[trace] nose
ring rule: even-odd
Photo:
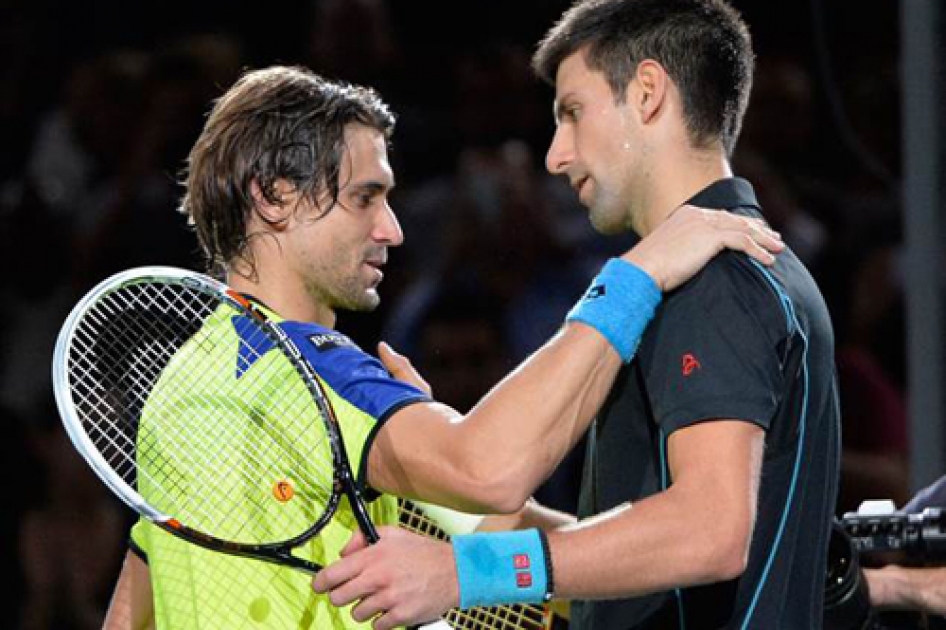
[[[549,172],[554,175],[558,175],[566,173],[568,166],[573,162],[574,156],[574,144],[571,138],[571,133],[566,125],[559,125],[557,126],[546,156],[546,167]]]
[[[399,223],[390,205],[385,201],[383,209],[378,215],[372,235],[373,239],[377,242],[390,246],[398,246],[402,244],[404,239],[403,232]]]

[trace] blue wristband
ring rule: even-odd
[[[518,603],[540,603],[550,600],[552,593],[551,565],[547,542],[543,532],[537,529],[503,532],[479,533],[452,536],[452,542],[459,582],[460,608]]]
[[[644,330],[662,299],[662,293],[652,278],[636,265],[618,258],[612,258],[607,262],[584,295],[568,313],[565,321],[580,321],[594,328],[604,336],[615,349],[625,364],[632,359]]]

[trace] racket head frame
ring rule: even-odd
[[[342,494],[346,495],[357,523],[371,543],[378,540],[377,530],[371,521],[350,466],[336,415],[319,377],[286,332],[250,301],[220,281],[193,271],[163,266],[147,266],[122,271],[103,280],[84,295],[67,316],[57,338],[52,363],[53,390],[61,420],[74,447],[105,485],[128,506],[160,528],[189,542],[215,551],[277,563],[313,573],[322,569],[321,565],[292,555],[291,550],[315,536],[335,514]],[[110,294],[130,286],[149,283],[182,286],[220,300],[254,322],[286,357],[303,380],[323,420],[333,456],[333,489],[328,504],[319,519],[303,532],[287,540],[261,544],[238,543],[219,538],[194,529],[154,507],[107,463],[87,433],[72,396],[73,384],[68,364],[76,332],[86,315],[94,305]]]

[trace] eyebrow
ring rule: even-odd
[[[394,189],[395,185],[393,182],[389,185],[380,181],[372,180],[351,185],[351,192],[356,194],[364,192],[374,196],[385,192],[389,192]]]

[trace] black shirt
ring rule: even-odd
[[[813,279],[790,250],[780,254],[774,267],[765,268],[742,254],[726,250],[688,283],[667,295],[643,337],[634,362],[623,368],[589,435],[578,516],[584,518],[658,493],[672,483],[666,459],[666,441],[672,432],[710,419],[737,419],[756,424],[766,431],[757,513],[746,570],[740,578],[727,582],[624,600],[574,603],[572,613],[575,630],[706,629],[815,630],[821,627],[827,545],[836,499],[840,443],[833,335],[827,308]],[[761,217],[751,184],[736,178],[717,181],[688,202],[706,208],[721,208]]]

